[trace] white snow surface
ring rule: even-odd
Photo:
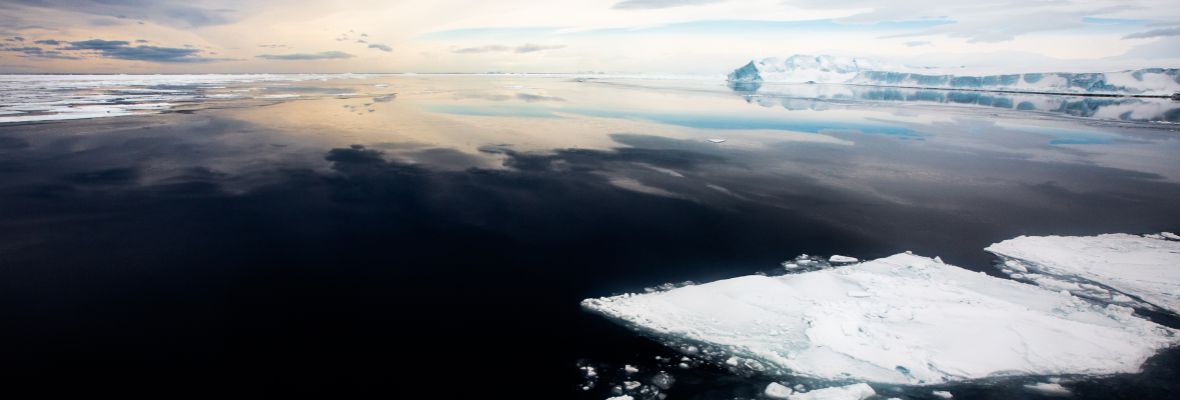
[[[991,245],[986,250],[1004,259],[1006,264],[1015,264],[1029,273],[1012,273],[1014,278],[1026,280],[1058,290],[1067,290],[1078,295],[1106,301],[1120,302],[1130,296],[1173,313],[1180,313],[1180,241],[1167,240],[1162,236],[1151,238],[1127,234],[1105,234],[1085,237],[1053,236],[1023,236]],[[1111,293],[1101,287],[1111,288],[1119,293]]]
[[[1081,374],[1101,375],[1139,371],[1143,362],[1158,350],[1178,343],[1176,331],[1134,316],[1130,308],[1113,305],[1101,306],[1069,295],[1010,280],[988,276],[915,255],[899,254],[854,265],[773,277],[752,275],[651,293],[583,300],[584,307],[670,343],[701,344],[742,360],[738,364],[763,372],[833,380],[852,380],[896,384],[933,384],[998,376]]]
[[[859,383],[846,386],[834,387],[813,390],[808,392],[791,394],[786,397],[787,400],[863,400],[875,396],[876,392],[869,385],[862,383]]]

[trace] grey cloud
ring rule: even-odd
[[[625,0],[615,4],[612,8],[617,9],[659,9],[686,6],[709,4],[722,2],[726,0]]]
[[[121,25],[125,23],[119,19],[111,18],[96,18],[90,20],[89,23],[92,26],[102,27],[107,26],[112,26]]]
[[[68,55],[56,50],[48,50],[38,47],[26,46],[28,47],[0,47],[0,51],[4,51],[22,53],[24,58],[25,57],[55,59],[68,59],[73,60],[82,58],[79,57]]]
[[[63,42],[57,40],[49,39],[47,40],[38,40],[33,43],[38,44],[51,45],[55,46],[63,44]]]
[[[270,60],[294,61],[307,60],[318,60],[341,59],[346,59],[354,57],[353,55],[339,51],[324,51],[326,52],[312,53],[275,54],[264,54],[256,56],[258,58]]]
[[[473,54],[478,53],[497,52],[501,52],[510,50],[510,48],[506,46],[498,45],[487,45],[489,46],[474,47],[462,48],[451,51],[454,53],[461,54]]]
[[[491,45],[476,47],[469,47],[452,50],[452,53],[463,54],[473,54],[493,52],[506,52],[511,51],[517,53],[529,53],[547,50],[558,49],[566,47],[565,45],[550,45],[528,44],[512,47],[501,45]]]
[[[205,8],[193,5],[191,0],[6,0],[7,5],[16,5],[81,13],[123,19],[144,19],[167,25],[182,27],[202,27],[228,24],[237,21],[239,17],[236,11],[222,8]],[[5,8],[4,4],[0,8]]]
[[[61,50],[78,51],[93,51],[103,57],[124,60],[141,61],[165,63],[196,63],[218,61],[227,61],[223,59],[208,58],[198,56],[201,50],[193,48],[178,48],[142,45],[131,46],[129,41],[95,39],[91,40],[70,42],[68,46],[61,48]]]
[[[540,51],[556,49],[564,48],[564,45],[545,45],[529,44],[525,44],[515,48],[514,51],[517,53],[530,53]]]
[[[1170,28],[1158,29],[1130,34],[1123,37],[1123,39],[1129,39],[1148,38],[1172,36],[1180,36],[1180,27]]]
[[[392,48],[390,46],[382,44],[369,44],[368,48],[370,48],[380,50],[386,52],[392,52]]]
[[[909,47],[914,47],[931,45],[931,41],[908,41],[910,42],[905,42],[904,44]]]

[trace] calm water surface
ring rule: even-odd
[[[1019,235],[1141,233],[1180,229],[1180,159],[1179,102],[1148,100],[989,95],[820,85],[731,88],[712,82],[510,77],[410,76],[320,81],[264,89],[272,97],[184,106],[167,114],[0,126],[0,341],[5,387],[45,391],[182,397],[190,395],[475,398],[490,396],[605,399],[625,363],[653,373],[670,350],[578,309],[580,299],[634,291],[668,282],[707,281],[776,269],[778,263],[802,253],[876,258],[907,250],[991,274],[986,245]],[[1180,391],[1180,357],[1172,350],[1152,360],[1143,374],[1080,380],[1074,398],[1174,398]],[[703,366],[675,371],[671,398],[753,398],[770,379]],[[1036,398],[1017,380],[950,386],[958,398]],[[603,375],[594,389],[583,391],[579,363],[597,366]],[[929,389],[901,388],[898,397],[929,398]]]

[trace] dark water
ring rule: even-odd
[[[203,396],[449,398],[609,398],[609,384],[582,392],[578,362],[591,363],[608,375],[626,363],[655,369],[654,357],[674,353],[578,308],[579,300],[687,280],[708,281],[766,270],[800,253],[874,258],[907,250],[991,273],[985,245],[1023,234],[1141,233],[1180,229],[1180,135],[1173,125],[1056,111],[890,97],[793,95],[788,92],[733,92],[721,85],[666,82],[577,82],[565,79],[466,77],[400,77],[380,79],[398,93],[396,99],[330,98],[188,110],[184,113],[0,127],[0,355],[4,390],[162,397]],[[1173,398],[1180,390],[1180,356],[1170,351],[1152,360],[1145,373],[1071,383],[1077,398]],[[769,379],[733,375],[715,366],[679,371],[670,398],[754,398]],[[1036,398],[1010,382],[956,385],[956,398]],[[374,82],[331,81],[323,92],[371,87]],[[1170,102],[1148,103],[1166,115]],[[902,394],[923,399],[925,389]]]

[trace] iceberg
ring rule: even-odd
[[[1168,239],[1168,234],[1141,236],[1126,234],[1105,234],[1085,237],[1051,236],[1036,237],[1023,236],[991,245],[984,250],[999,256],[1004,261],[1000,269],[1013,278],[1057,290],[1065,290],[1075,295],[1105,302],[1129,304],[1146,308],[1158,308],[1180,315],[1180,241]]]
[[[728,75],[729,82],[736,83],[755,83],[764,82],[787,83],[843,83],[855,78],[860,72],[888,69],[886,65],[878,61],[862,58],[837,57],[826,55],[794,55],[785,59],[773,58],[752,61]]]
[[[1148,357],[1180,340],[1176,331],[1135,316],[1131,308],[1110,304],[1097,304],[1072,295],[956,267],[934,259],[905,253],[857,264],[778,276],[751,275],[652,293],[622,295],[584,300],[581,306],[678,348],[698,348],[715,362],[770,375],[786,375],[834,381],[856,381],[892,384],[929,385],[1002,376],[1083,374],[1092,375],[1137,372]]]
[[[795,55],[785,59],[769,58],[751,61],[728,75],[728,81],[733,84],[778,83],[821,83],[848,84],[929,89],[947,89],[1039,93],[1122,95],[1146,95],[1166,97],[1180,91],[1180,68],[1149,68],[1110,72],[1074,73],[1062,72],[1040,73],[1019,73],[988,75],[961,75],[936,73],[936,68],[893,65],[879,61],[863,58],[836,57],[825,55]]]

